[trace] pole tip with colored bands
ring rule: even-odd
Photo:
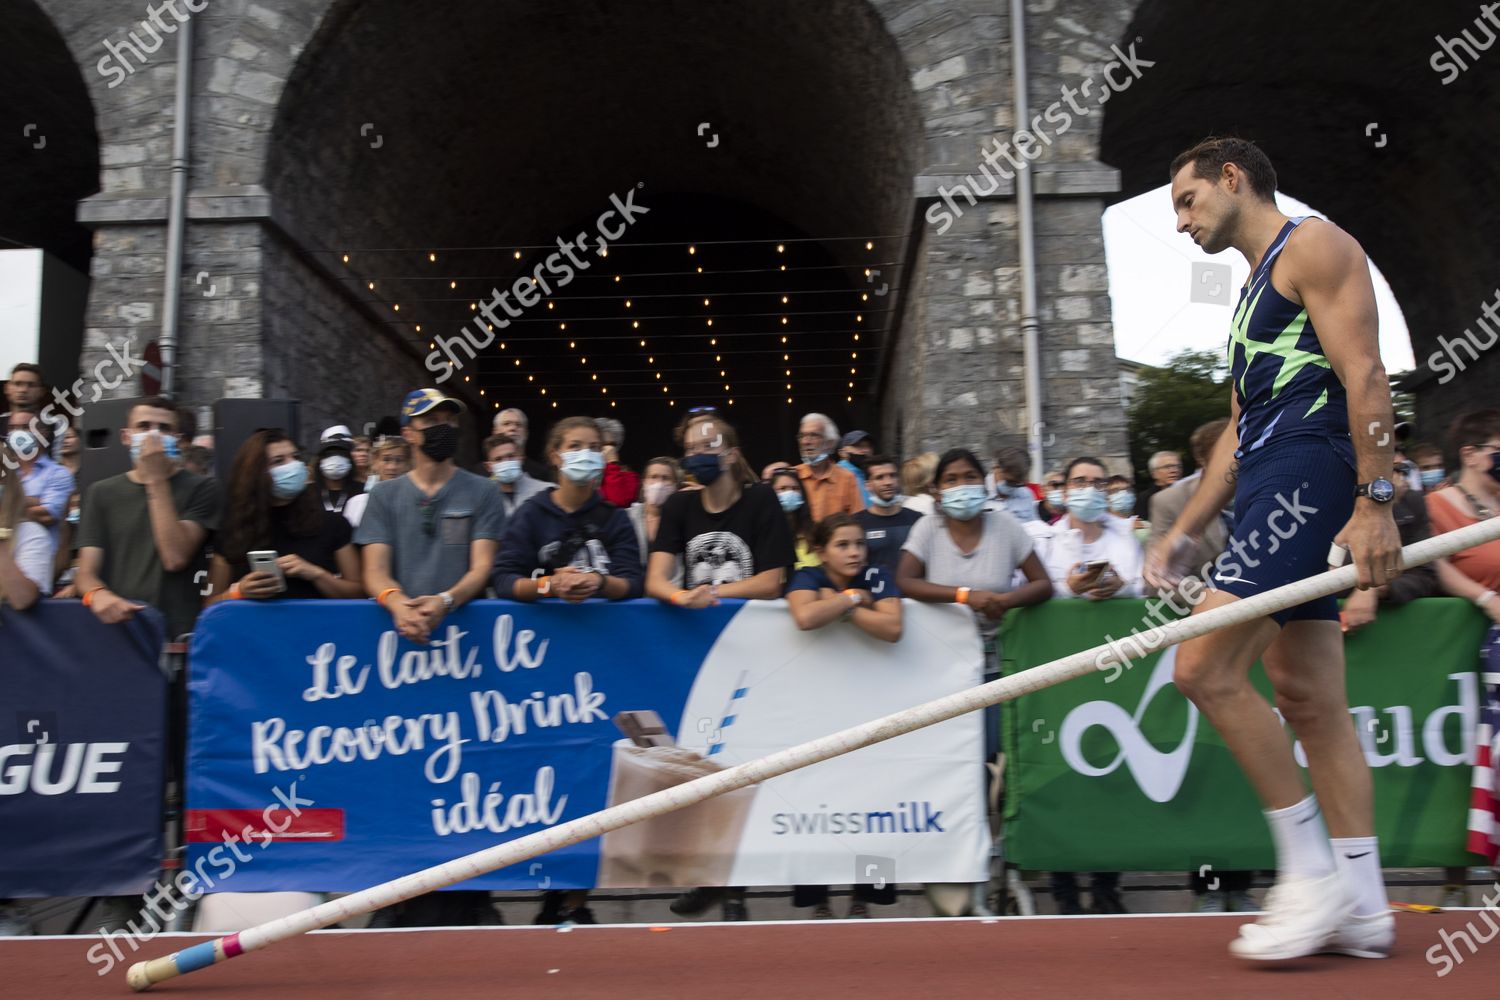
[[[144,992],[153,985],[214,964],[236,956],[242,951],[238,941],[238,933],[227,937],[195,945],[161,958],[134,963],[127,973],[127,983],[134,992]]]

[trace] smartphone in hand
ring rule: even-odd
[[[247,561],[251,572],[261,572],[269,574],[276,578],[278,585],[276,589],[280,592],[284,592],[287,587],[285,576],[277,562],[278,553],[273,550],[260,550],[247,552]]]

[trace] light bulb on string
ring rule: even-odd
[[[367,283],[368,289],[372,291],[375,289],[375,282],[371,281]]]
[[[347,265],[350,261],[350,257],[347,253],[342,256],[342,261]]]
[[[429,261],[435,263],[437,259],[436,253],[429,253],[428,257]]]

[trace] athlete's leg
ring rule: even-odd
[[[1247,676],[1251,667],[1277,637],[1278,627],[1270,618],[1261,618],[1186,641],[1178,649],[1174,677],[1175,686],[1202,712],[1228,746],[1267,810],[1285,809],[1303,800],[1307,795],[1284,730],[1265,698],[1252,687]],[[1238,598],[1223,591],[1209,591],[1194,611],[1195,615],[1235,602]]]
[[[1183,643],[1179,650],[1175,678],[1179,689],[1197,705],[1233,752],[1263,804],[1276,849],[1278,878],[1258,923],[1244,925],[1230,948],[1239,957],[1263,960],[1295,958],[1323,950],[1349,917],[1355,895],[1339,877],[1315,798],[1307,793],[1285,729],[1267,701],[1249,683],[1248,670],[1279,639],[1277,623],[1267,617]],[[1224,592],[1210,592],[1194,612],[1198,614],[1240,599]]]
[[[1354,905],[1351,913],[1328,942],[1327,949],[1360,957],[1375,958],[1388,956],[1394,944],[1394,931],[1373,823],[1373,791],[1371,774],[1347,707],[1343,635],[1338,622],[1326,619],[1289,620],[1262,660],[1276,694],[1277,706],[1302,744],[1317,797],[1326,818],[1337,873]]]
[[[1276,695],[1276,705],[1304,748],[1312,783],[1332,838],[1373,836],[1373,790],[1370,772],[1349,713],[1346,693],[1343,634],[1337,621],[1303,620],[1288,622],[1263,656],[1263,664]]]

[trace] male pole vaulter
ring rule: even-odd
[[[1376,306],[1366,256],[1355,239],[1328,221],[1283,216],[1275,204],[1276,174],[1265,153],[1247,140],[1209,139],[1176,157],[1169,170],[1177,227],[1210,255],[1233,247],[1247,259],[1252,271],[1235,311],[1229,341],[1232,416],[1184,513],[1148,556],[1147,579],[1165,589],[1181,582],[1199,533],[1233,497],[1234,530],[1195,614],[1325,571],[1335,542],[1354,558],[1361,590],[1384,585],[1401,572],[1399,535],[1390,512],[1393,416],[1388,381],[1379,355]],[[1329,951],[1373,959],[1389,955],[1394,939],[1374,832],[1372,780],[1346,704],[1343,639],[1333,596],[1182,643],[1176,658],[1175,685],[1202,711],[1226,742],[1261,800],[1275,845],[1278,875],[1258,922],[1242,926],[1229,950],[1243,959],[1276,960]],[[1315,795],[1307,794],[1282,724],[1248,680],[1248,670],[1261,658],[1281,712],[1304,746]]]

